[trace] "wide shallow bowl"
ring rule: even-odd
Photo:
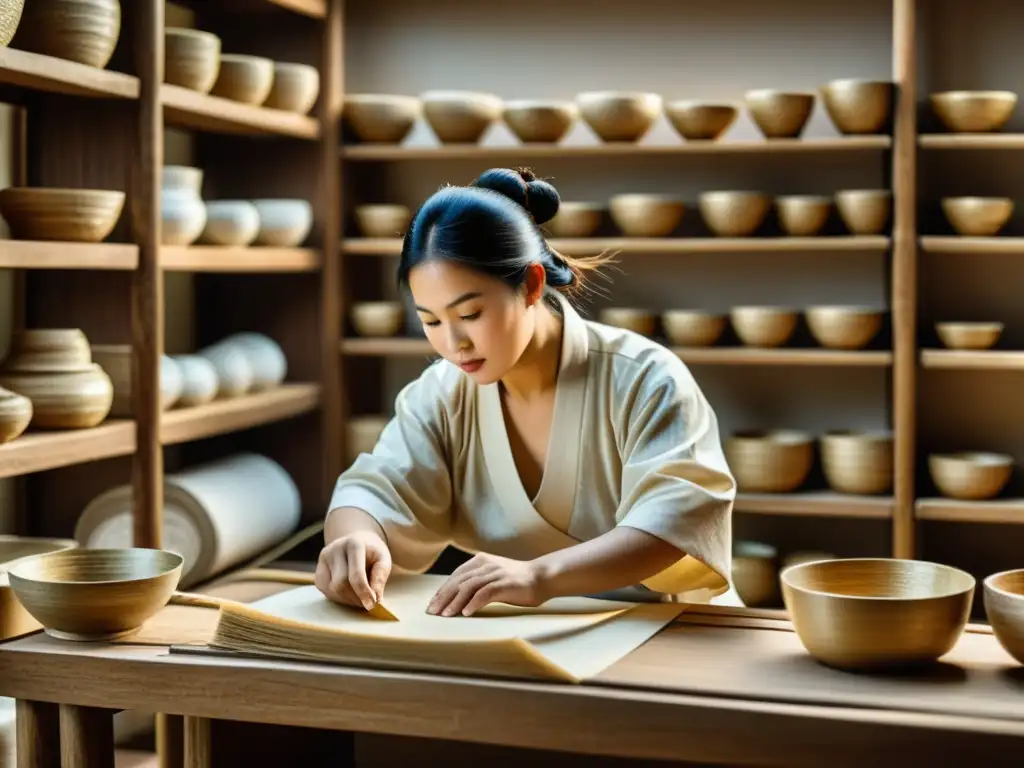
[[[418,97],[393,94],[374,94],[366,93],[348,95],[345,99],[343,109],[343,117],[348,127],[359,141],[367,143],[384,144],[398,144],[406,138],[423,112],[422,102]]]
[[[1024,664],[1024,569],[1015,569],[989,575],[983,582],[983,597],[986,616],[1000,645],[1019,663]]]
[[[608,307],[600,310],[599,317],[601,323],[631,331],[646,336],[652,336],[656,328],[656,315],[649,310],[643,308],[623,307]]]
[[[673,233],[682,221],[685,211],[685,202],[680,198],[670,195],[639,193],[625,193],[612,196],[609,201],[609,209],[612,220],[626,237],[665,237]]]
[[[125,192],[116,190],[30,187],[8,187],[0,191],[0,213],[9,226],[13,237],[22,240],[100,242],[109,236],[121,215],[125,201]]]
[[[551,100],[513,100],[504,104],[503,120],[517,138],[524,143],[556,143],[565,137],[579,116],[579,108],[574,102]]]
[[[77,548],[21,559],[7,570],[11,586],[22,606],[43,626],[46,633],[58,638],[77,640],[107,640],[132,634],[167,603],[178,586],[184,559],[179,555],[165,550],[138,548],[100,549]]]
[[[1015,207],[1012,198],[996,197],[962,196],[963,197],[949,197],[941,199],[941,207],[946,218],[957,233],[966,236],[995,236],[1009,220]]]
[[[603,142],[637,142],[646,135],[662,110],[663,99],[658,93],[622,91],[590,91],[579,93],[576,98],[582,118]]]
[[[891,115],[894,89],[893,82],[849,78],[830,81],[818,89],[826,112],[838,130],[845,135],[882,133]]]
[[[1017,94],[1009,91],[945,91],[931,94],[929,98],[933,110],[941,122],[952,132],[993,132],[1002,129],[1010,119],[1018,101]]]
[[[404,313],[401,303],[394,301],[365,301],[353,303],[351,310],[351,320],[354,328],[359,335],[365,337],[387,337],[396,335],[401,330]]]
[[[928,468],[932,481],[941,494],[950,498],[973,501],[988,500],[998,496],[1011,478],[1014,464],[1012,456],[999,453],[965,451],[961,452],[928,455]]]
[[[474,144],[480,141],[487,129],[501,117],[503,106],[501,98],[494,94],[461,90],[449,91],[434,90],[421,93],[424,117],[438,139],[442,144],[461,143]]]
[[[369,238],[398,238],[403,236],[411,220],[412,213],[409,207],[401,204],[364,204],[355,207],[355,217],[357,225],[362,235]]]
[[[947,348],[963,350],[980,350],[992,348],[999,340],[1005,325],[1001,322],[938,322],[935,326],[938,337]]]
[[[824,347],[833,349],[852,350],[861,349],[868,345],[880,330],[883,320],[883,310],[867,306],[858,306],[827,305],[808,307],[805,311],[805,317],[811,334]]]
[[[829,666],[851,670],[869,670],[900,669],[933,663],[953,648],[967,625],[975,587],[975,577],[959,569],[926,561],[882,558],[858,558],[810,562],[784,569],[780,575],[784,603],[798,637],[811,656]]]
[[[678,100],[666,103],[664,109],[667,119],[674,129],[686,140],[716,140],[722,137],[734,123],[739,113],[736,105],[711,103],[694,100]]]

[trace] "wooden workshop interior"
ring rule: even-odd
[[[1024,9],[1010,0],[640,1],[632,9],[608,0],[466,2],[403,0],[25,0],[0,0],[0,32],[14,8],[17,26],[0,63],[0,505],[0,555],[24,551],[26,537],[100,545],[187,549],[194,564],[185,586],[197,592],[226,572],[259,561],[313,568],[332,483],[357,452],[371,446],[399,390],[433,359],[414,314],[394,285],[400,233],[418,204],[444,184],[466,184],[487,168],[527,166],[556,185],[565,205],[547,231],[566,253],[618,252],[618,265],[581,308],[587,316],[662,338],[690,367],[715,409],[740,492],[735,505],[736,573],[747,603],[778,608],[777,571],[794,556],[917,558],[955,565],[979,577],[1021,565],[1018,526],[1024,518],[1020,388],[1024,359],[1024,315],[1017,294],[1024,275],[1024,225],[1014,203],[1023,193],[1024,109],[1014,107],[1024,85],[1015,49]],[[734,105],[734,111],[697,110],[692,102]]]

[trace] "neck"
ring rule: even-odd
[[[508,395],[517,400],[529,401],[545,394],[556,386],[561,355],[562,331],[562,321],[546,304],[542,303],[537,307],[537,322],[531,339],[516,365],[502,378],[501,383]]]

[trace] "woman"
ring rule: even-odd
[[[607,259],[570,259],[552,251],[538,228],[556,214],[560,202],[555,188],[528,172],[493,168],[468,187],[443,187],[419,209],[404,239],[398,276],[400,285],[410,291],[429,343],[444,358],[399,392],[392,418],[371,454],[362,454],[337,482],[325,524],[325,542],[316,571],[316,586],[333,601],[371,609],[383,594],[392,567],[422,573],[449,544],[475,555],[451,574],[427,608],[434,615],[471,615],[492,601],[534,607],[555,596],[607,594],[627,587],[656,599],[704,602],[729,590],[732,540],[731,515],[736,488],[721,448],[716,416],[686,366],[664,347],[637,334],[582,319],[564,296],[585,288],[584,277]]]

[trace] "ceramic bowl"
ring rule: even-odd
[[[191,193],[200,198],[204,174],[204,170],[199,167],[172,164],[163,166],[161,170],[161,187],[163,191],[171,190]]]
[[[126,197],[124,192],[114,190],[31,187],[8,187],[0,190],[0,213],[8,225],[14,239],[48,241],[102,242],[110,235],[122,214]]]
[[[403,236],[410,222],[412,214],[408,206],[397,204],[364,204],[356,207],[355,212],[356,223],[362,235],[369,238],[399,238]]]
[[[1011,198],[997,197],[964,196],[962,197],[948,197],[941,200],[942,211],[954,230],[960,235],[989,237],[998,234],[1009,220],[1014,210],[1015,204]]]
[[[144,622],[166,605],[177,587],[181,575],[183,557],[169,551],[139,548],[105,549],[74,548],[19,560],[8,569],[10,584],[19,602],[43,626],[46,633],[62,639],[91,641],[115,639],[129,635],[141,628]]]
[[[843,190],[836,193],[835,198],[836,206],[841,218],[851,234],[864,236],[881,234],[890,220],[892,205],[892,194],[890,190],[882,189],[866,189],[862,190]]]
[[[831,198],[825,196],[809,195],[784,195],[776,198],[774,202],[776,212],[781,229],[788,235],[794,237],[806,237],[818,235],[827,222],[830,215],[833,203]]]
[[[808,433],[796,430],[742,430],[726,438],[724,445],[726,457],[741,492],[760,493],[787,493],[798,489],[806,480],[813,466],[814,454],[814,437]]]
[[[949,498],[973,501],[989,500],[999,495],[1011,478],[1014,465],[1013,457],[1005,454],[989,452],[965,451],[942,454],[938,453],[932,454],[928,457],[928,469],[933,482],[941,494]]]
[[[260,229],[255,241],[255,244],[282,247],[295,247],[301,245],[309,236],[313,223],[313,211],[310,202],[300,199],[261,199],[252,201],[258,212],[260,219]]]
[[[263,105],[272,90],[274,78],[274,61],[269,58],[250,55],[221,53],[218,75],[210,93],[215,96],[254,106]]]
[[[196,355],[209,361],[216,371],[218,384],[217,396],[224,398],[238,397],[247,393],[254,388],[255,380],[255,373],[247,354],[234,346],[219,344],[214,344],[196,351]]]
[[[667,310],[662,314],[661,322],[665,335],[672,344],[683,347],[705,347],[714,345],[719,339],[723,333],[727,324],[726,319],[723,315],[696,310],[680,310]]]
[[[769,139],[790,138],[798,138],[804,129],[812,113],[815,101],[815,94],[810,92],[792,92],[776,89],[757,89],[746,92],[744,99],[750,117],[765,137]]]
[[[354,416],[349,418],[346,425],[346,433],[347,437],[346,448],[347,459],[350,464],[356,460],[361,453],[372,453],[380,436],[390,419],[385,415],[380,415],[372,415]]]
[[[784,569],[780,575],[784,603],[797,635],[809,654],[823,664],[842,669],[867,671],[916,667],[933,663],[952,650],[966,628],[975,589],[975,578],[960,569],[925,561],[888,558],[859,558],[810,562]]]
[[[676,100],[665,103],[664,108],[667,119],[672,126],[684,139],[693,141],[702,140],[719,140],[734,123],[738,115],[738,110],[735,105],[710,103],[694,100]]]
[[[239,350],[247,357],[253,373],[253,390],[265,390],[281,384],[285,380],[288,368],[287,358],[278,342],[267,335],[255,332],[239,332],[230,335],[221,340],[217,345],[232,347]]]
[[[444,144],[459,143],[475,144],[482,138],[485,131],[501,117],[503,105],[502,100],[495,94],[456,90],[434,90],[421,93],[424,117],[440,142]]]
[[[358,140],[365,143],[390,144],[399,144],[407,137],[418,119],[422,116],[423,107],[420,99],[412,96],[385,94],[354,94],[346,96],[343,107],[343,120]]]
[[[592,236],[602,224],[606,210],[605,206],[599,203],[579,201],[562,201],[559,205],[558,213],[545,226],[552,236],[562,238],[583,238]]]
[[[173,405],[178,408],[187,407],[193,407],[207,403],[215,399],[219,389],[219,379],[217,369],[211,361],[197,355],[174,355],[172,358],[181,375],[182,383],[180,395]]]
[[[1024,569],[1014,569],[991,574],[983,581],[983,600],[987,619],[999,644],[1019,663],[1024,664]]]
[[[819,90],[823,105],[829,117],[840,132],[847,135],[866,134],[875,134],[883,132],[891,117],[893,100],[894,86],[893,82],[850,78],[833,80],[822,86]]]
[[[1000,322],[940,322],[935,325],[937,334],[942,343],[949,349],[970,350],[980,350],[992,348],[998,341],[1004,329],[1004,324]]]
[[[983,133],[999,131],[1006,125],[1012,115],[1018,100],[1017,94],[1010,91],[965,91],[961,90],[932,93],[929,98],[933,111],[948,130],[959,133]]]
[[[874,307],[862,306],[813,306],[805,309],[805,318],[812,336],[824,347],[832,349],[851,350],[864,349],[875,337],[881,328],[883,320],[883,311]]]
[[[19,437],[30,424],[33,411],[31,401],[23,395],[0,388],[0,444],[9,442]]]
[[[263,106],[304,115],[310,112],[318,97],[320,88],[320,72],[314,67],[306,64],[274,61],[273,84]]]
[[[81,371],[28,373],[0,372],[0,386],[23,395],[32,401],[33,413],[30,426],[39,429],[56,429],[60,430],[85,429],[97,426],[109,415],[113,400],[113,386],[110,377],[98,364],[94,363]]]
[[[515,136],[523,143],[557,143],[563,139],[579,117],[579,107],[573,102],[550,100],[515,100],[504,103],[503,120]]]
[[[825,432],[820,441],[820,451],[823,474],[830,488],[839,493],[862,495],[874,495],[891,491],[894,477],[893,450],[893,434],[888,431],[862,431],[833,430]]]
[[[675,231],[683,220],[686,205],[682,199],[672,195],[637,193],[612,195],[609,202],[609,210],[612,220],[626,237],[667,237]]]
[[[744,345],[756,347],[778,347],[787,343],[795,331],[799,314],[791,308],[766,306],[741,306],[733,308],[730,312],[730,321],[735,332]]]
[[[601,323],[631,331],[649,337],[654,334],[656,326],[656,315],[647,309],[627,307],[609,307],[602,309],[599,313],[599,319]]]
[[[32,0],[25,4],[20,23],[17,44],[19,49],[79,63],[99,69],[105,68],[112,57],[122,31],[122,0]]]
[[[778,596],[778,553],[775,547],[762,542],[741,540],[736,542],[733,553],[731,574],[736,592],[746,607],[766,607],[775,603]]]
[[[221,41],[218,36],[210,32],[191,28],[167,27],[165,31],[165,82],[201,93],[209,93],[217,79],[220,67]]]
[[[760,228],[766,217],[771,205],[771,198],[764,193],[753,191],[710,191],[699,194],[698,204],[701,215],[706,225],[715,235],[725,237],[750,237]]]
[[[397,335],[402,328],[403,308],[399,302],[387,301],[366,301],[353,303],[351,310],[351,320],[354,328],[360,336],[369,337],[385,337]]]
[[[259,233],[261,222],[259,212],[253,203],[243,200],[215,200],[205,202],[206,221],[198,240],[205,244],[224,246],[246,246],[253,242]]]
[[[658,93],[626,91],[588,91],[577,94],[576,101],[582,118],[603,142],[638,142],[647,134],[662,111],[663,103],[662,97]]]

